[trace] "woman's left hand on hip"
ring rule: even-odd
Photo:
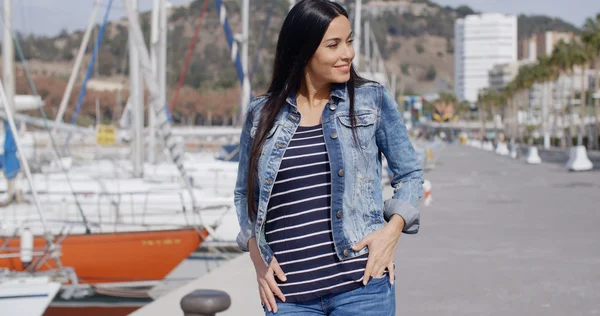
[[[394,254],[397,242],[402,232],[404,225],[404,221],[402,217],[398,215],[394,215],[389,222],[384,227],[368,235],[351,248],[355,251],[359,251],[365,247],[368,247],[369,253],[367,264],[364,272],[363,283],[366,286],[371,276],[378,278],[383,276],[386,268],[388,269],[390,281],[393,285],[394,279]]]

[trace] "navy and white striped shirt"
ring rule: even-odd
[[[321,125],[309,127],[299,126],[284,154],[269,201],[265,231],[267,242],[288,279],[284,282],[276,278],[280,289],[286,298],[286,302],[300,302],[320,297],[327,294],[333,294],[353,290],[362,286],[362,278],[367,261],[368,254],[341,262],[335,253],[331,223],[331,176],[329,160]]]

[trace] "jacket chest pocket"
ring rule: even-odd
[[[267,139],[271,138],[274,135],[280,124],[281,123],[276,122],[271,129],[267,135]],[[258,130],[258,123],[255,123],[252,127],[250,131],[250,136],[253,140],[254,139]]]
[[[370,143],[375,135],[375,125],[377,117],[375,113],[364,113],[355,115],[355,119],[356,123],[355,128],[360,148],[364,149],[368,148]],[[351,139],[355,147],[356,145],[352,131],[351,118],[349,115],[342,115],[337,117],[343,127],[343,133]]]
[[[275,137],[276,133],[280,126],[279,122],[275,122],[274,125],[268,133],[266,138],[262,146],[261,155],[259,159],[259,170],[263,167],[266,159],[265,158],[269,156],[272,151],[274,144]],[[251,128],[250,135],[253,141],[257,133],[258,126],[256,125]]]

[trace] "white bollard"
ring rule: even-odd
[[[486,141],[483,146],[483,149],[487,151],[494,151],[494,147],[492,142],[490,141]]]
[[[594,164],[589,160],[585,146],[573,146],[570,150],[569,159],[566,165],[566,168],[571,171],[587,171],[592,169]]]
[[[527,163],[530,164],[539,164],[542,162],[540,157],[539,156],[537,147],[533,146],[532,145],[529,149],[528,155],[526,159]]]
[[[430,181],[429,180],[425,180],[423,184],[424,196],[424,204],[425,206],[429,206],[430,205],[432,201],[431,190],[432,186]]]
[[[518,157],[518,146],[516,144],[512,144],[511,146],[510,153],[510,157],[513,159],[517,159]]]
[[[496,154],[500,155],[505,156],[509,155],[509,150],[507,144],[504,142],[499,142],[496,148]]]

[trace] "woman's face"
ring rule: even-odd
[[[304,71],[310,76],[312,82],[343,83],[349,81],[350,75],[351,64],[355,54],[352,44],[353,40],[353,36],[349,20],[345,16],[341,15],[332,20],[319,46],[309,61]]]

